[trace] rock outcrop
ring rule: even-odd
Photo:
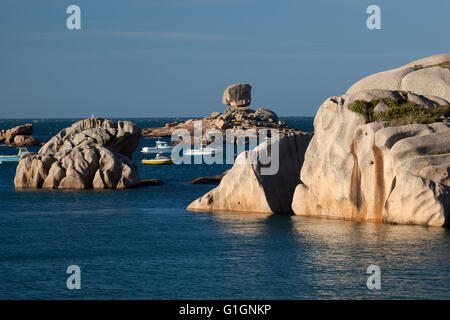
[[[162,185],[165,183],[162,180],[158,179],[142,179],[139,184],[138,186],[140,187],[153,186],[158,185]]]
[[[29,135],[16,135],[12,143],[8,143],[7,145],[15,146],[18,147],[37,146],[41,145],[42,144],[36,137]]]
[[[277,114],[269,109],[261,108],[254,110],[247,107],[250,103],[250,96],[251,86],[246,84],[236,84],[228,87],[225,91],[223,97],[223,103],[228,106],[223,112],[212,112],[211,116],[205,117],[201,119],[190,119],[182,123],[175,122],[173,123],[167,123],[164,127],[148,128],[142,130],[142,134],[149,137],[171,137],[173,131],[179,129],[185,129],[189,131],[192,137],[194,130],[194,121],[201,121],[202,127],[202,132],[213,129],[220,130],[225,137],[226,129],[237,130],[242,130],[255,129],[257,132],[262,129],[277,129],[284,133],[298,131],[290,127],[283,122],[279,120]]]
[[[149,137],[171,137],[174,130],[181,129],[187,129],[193,136],[194,130],[194,125],[196,121],[201,121],[202,133],[210,129],[220,130],[225,137],[226,129],[237,130],[242,130],[255,129],[257,133],[260,129],[277,129],[282,132],[294,132],[298,130],[290,127],[283,122],[278,120],[276,113],[270,110],[260,108],[255,111],[246,107],[242,108],[227,108],[223,113],[217,112],[213,112],[211,116],[205,117],[201,119],[190,119],[182,123],[177,123],[169,125],[167,123],[164,127],[146,128],[142,130],[142,135]]]
[[[444,67],[450,59],[450,55],[440,55],[419,60],[401,68],[370,76],[354,84],[345,95],[328,98],[319,108],[314,121],[314,135],[308,147],[300,174],[301,182],[296,188],[292,204],[293,211],[299,215],[322,216],[355,220],[436,226],[448,226],[450,222],[450,120],[448,116],[450,93],[450,81],[446,75],[450,70]],[[438,107],[447,113],[434,123],[413,123],[397,126],[388,118],[383,121],[367,120],[383,113],[387,116],[398,116],[397,111],[411,112],[399,115],[402,122],[408,121],[408,117],[426,120]],[[377,104],[373,111],[366,109],[359,113],[352,111],[355,101]],[[389,102],[399,103],[391,113]],[[406,88],[410,91],[397,91]]]
[[[0,143],[5,143],[5,145],[10,146],[24,147],[25,146],[37,146],[42,144],[36,137],[32,136],[33,132],[33,126],[30,122],[26,124],[17,126],[13,128],[5,130],[4,129],[0,130]]]
[[[249,106],[251,103],[251,91],[252,87],[248,84],[233,84],[235,85],[228,86],[225,90],[222,99],[222,103],[233,108]]]
[[[97,118],[90,118],[75,123],[70,127],[61,131],[42,147],[37,154],[28,154],[21,159],[16,170],[14,182],[16,188],[73,189],[121,189],[135,186],[140,183],[139,173],[136,165],[131,161],[131,157],[139,142],[141,135],[141,130],[131,122],[121,121],[115,123],[109,120]]]
[[[298,174],[303,162],[304,153],[311,138],[311,134],[303,133],[292,133],[286,134],[282,133],[262,143],[252,150],[241,153],[237,158],[234,165],[223,178],[217,187],[190,204],[187,209],[197,211],[225,211],[271,213],[292,213],[290,205],[296,185],[300,182]],[[264,175],[262,170],[266,165],[261,160],[274,143],[279,143],[279,168],[275,175]]]
[[[436,96],[450,101],[450,94],[449,90],[450,80],[450,54],[441,54],[417,60],[395,69],[382,72],[371,75],[355,83],[348,89],[347,94],[350,94],[366,90],[377,89],[382,89],[394,91],[408,91],[425,96]]]
[[[229,171],[229,169],[221,174],[213,176],[208,176],[195,178],[195,179],[190,181],[189,183],[192,184],[219,184],[223,178]]]
[[[76,146],[97,145],[111,148],[116,152],[124,155],[131,159],[133,152],[138,145],[141,134],[140,128],[131,122],[127,121],[119,121],[115,124],[113,121],[101,118],[90,118],[75,122],[72,126],[61,131],[44,145],[38,153],[45,154],[49,153],[54,154],[63,149],[71,149]]]

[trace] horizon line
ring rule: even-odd
[[[108,117],[96,116],[93,118],[116,119],[170,119],[174,118],[187,119],[201,119],[209,116],[170,116],[148,117]],[[64,120],[83,119],[87,119],[91,118],[90,116],[88,117],[46,117],[38,118],[32,117],[4,118],[0,118],[0,122],[2,120]],[[311,115],[309,116],[296,116],[298,115],[282,116],[278,115],[279,118],[313,118],[316,117]]]

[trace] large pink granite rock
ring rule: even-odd
[[[73,189],[120,189],[133,187],[139,184],[140,180],[137,166],[131,160],[132,153],[138,145],[141,131],[135,124],[125,121],[114,122],[104,119],[85,119],[74,124],[70,127],[61,131],[42,147],[37,154],[28,154],[21,159],[16,170],[14,182],[16,188]]]

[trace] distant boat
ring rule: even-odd
[[[172,146],[169,146],[167,142],[158,140],[157,139],[155,147],[143,147],[141,150],[141,152],[145,154],[152,153],[158,153],[156,154],[165,153],[171,153],[173,148]]]
[[[211,155],[222,152],[222,149],[217,149],[202,145],[200,148],[189,149],[184,153],[187,155]]]
[[[173,162],[170,158],[163,156],[162,156],[159,154],[157,154],[155,158],[151,159],[144,159],[140,162],[143,164],[154,165],[168,165],[173,164]]]
[[[0,164],[4,162],[18,162],[23,155],[30,153],[27,149],[28,148],[19,148],[18,154],[16,155],[0,155]]]

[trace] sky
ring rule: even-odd
[[[440,53],[450,53],[449,29],[450,0],[388,0],[384,1],[346,0],[276,1],[254,0],[69,0],[1,0],[0,5],[0,118],[82,118],[94,116],[114,118],[205,116],[225,108],[221,103],[222,93],[227,86],[236,83],[252,84],[252,109],[262,107],[274,110],[280,116],[314,116],[321,103],[329,96],[344,94],[353,83],[370,74],[401,66],[413,60]],[[367,7],[373,3],[381,8],[381,30],[370,30],[366,27]],[[66,7],[75,4],[81,8],[81,30],[68,30]]]

